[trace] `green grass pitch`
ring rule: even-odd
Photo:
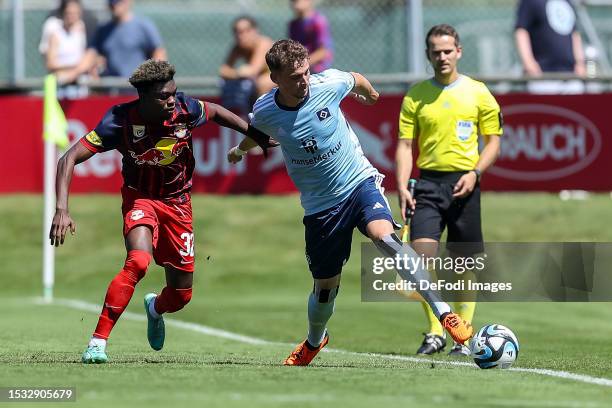
[[[521,350],[516,366],[529,371],[480,370],[471,364],[457,365],[441,354],[433,360],[412,358],[426,328],[421,308],[417,303],[361,303],[360,298],[358,232],[354,237],[353,255],[345,269],[335,314],[329,325],[333,352],[322,353],[306,368],[282,367],[281,361],[306,334],[306,302],[311,281],[304,258],[302,217],[298,197],[194,196],[194,208],[197,261],[193,300],[185,309],[167,318],[181,322],[167,325],[166,347],[159,353],[148,348],[142,303],[143,294],[162,288],[163,270],[154,265],[137,288],[125,319],[119,321],[108,345],[110,365],[84,366],[79,359],[97,319],[97,310],[110,280],[119,271],[124,259],[119,196],[93,195],[71,197],[71,213],[77,224],[77,234],[56,252],[56,298],[81,301],[79,309],[62,302],[47,306],[34,301],[41,293],[42,199],[38,196],[14,195],[0,197],[0,256],[2,263],[0,294],[0,387],[50,386],[77,387],[77,403],[52,403],[44,406],[121,407],[193,406],[214,407],[409,407],[416,406],[489,407],[608,407],[612,398],[612,304],[493,303],[478,306],[474,326],[495,322],[510,326],[520,338]],[[612,231],[608,228],[611,198],[599,194],[586,201],[561,202],[554,194],[483,194],[484,237],[492,241],[612,241]],[[553,377],[531,369],[552,370]],[[36,402],[17,406],[41,406]]]

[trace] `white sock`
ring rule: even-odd
[[[106,347],[107,341],[106,339],[99,338],[95,337],[91,337],[88,346],[99,346]]]
[[[448,304],[448,303],[439,301],[441,302],[433,302],[433,305],[432,310],[438,319],[444,314],[446,313],[453,312]],[[431,308],[432,304],[430,304]]]
[[[328,303],[319,303],[314,293],[311,293],[309,297],[308,306],[308,319],[309,321],[308,340],[311,346],[318,347],[324,338],[326,330],[326,325],[334,312],[335,302],[335,295]]]
[[[149,304],[149,313],[153,318],[157,319],[161,316],[155,309],[155,302],[157,297],[155,297]]]
[[[395,234],[390,234],[385,236],[379,241],[372,241],[383,254],[392,257],[399,255],[403,258],[419,259],[419,255],[408,245],[404,245]],[[431,308],[434,314],[438,319],[444,314],[451,311],[450,306],[442,300],[438,291],[430,290],[417,290],[417,291]],[[431,277],[428,270],[418,264],[414,271],[410,271],[402,268],[397,269],[398,274],[404,279],[415,284],[419,287],[421,281],[431,282]]]

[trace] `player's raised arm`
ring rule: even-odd
[[[226,127],[233,129],[241,133],[247,135],[249,124],[238,116],[225,108],[217,104],[207,102],[206,106],[208,117],[209,119],[214,121],[220,125]],[[235,163],[241,160],[243,155],[251,148],[257,146],[257,143],[251,139],[247,137],[240,144],[240,145],[233,148],[228,152],[228,160],[233,163]],[[238,149],[239,154],[235,154],[237,150]],[[238,147],[242,146],[242,150]]]
[[[243,156],[251,149],[257,146],[261,147],[263,151],[264,157],[267,157],[267,149],[271,147],[278,147],[280,144],[268,135],[249,124],[248,130],[244,139],[236,146],[230,149],[227,156],[229,163],[236,163],[241,161]]]
[[[227,127],[246,135],[248,128],[248,123],[237,115],[233,113],[225,108],[217,104],[206,102],[206,107],[209,120],[212,120],[221,126]]]
[[[56,177],[56,210],[53,218],[49,235],[51,245],[58,246],[64,244],[65,235],[69,228],[73,235],[76,230],[76,223],[71,219],[68,208],[68,200],[69,188],[73,173],[74,167],[77,164],[85,161],[94,155],[95,153],[86,148],[82,143],[75,143],[58,161]]]
[[[208,118],[214,121],[220,125],[226,127],[233,129],[247,136],[239,145],[231,149],[228,153],[228,159],[231,163],[235,163],[241,160],[242,156],[249,150],[259,145],[263,150],[265,155],[267,155],[266,149],[270,147],[275,147],[279,144],[270,139],[268,135],[254,128],[241,118],[225,108],[219,105],[212,103],[207,103]]]
[[[254,140],[247,136],[236,146],[232,147],[227,154],[227,158],[230,163],[237,163],[241,161],[243,156],[251,149],[259,145]]]
[[[361,103],[365,105],[374,105],[377,101],[379,97],[379,94],[372,85],[367,78],[360,74],[355,72],[351,72],[351,73],[355,79],[355,84],[351,93],[351,97],[352,97]]]

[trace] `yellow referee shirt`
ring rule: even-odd
[[[461,74],[456,81],[447,86],[440,85],[433,79],[421,82],[412,87],[404,97],[399,118],[399,139],[418,139],[419,154],[417,160],[417,168],[440,171],[465,171],[474,169],[479,158],[478,143],[478,135],[503,135],[503,123],[500,107],[484,83]]]

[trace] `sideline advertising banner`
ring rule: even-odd
[[[550,191],[571,190],[612,191],[612,181],[609,170],[612,159],[612,123],[609,119],[609,107],[612,103],[612,94],[551,96],[545,95],[509,94],[497,96],[503,112],[505,121],[501,155],[495,166],[483,176],[482,189],[492,191]],[[293,193],[295,189],[285,170],[280,149],[273,149],[267,160],[262,155],[250,154],[236,166],[230,165],[225,158],[227,150],[240,140],[242,136],[210,122],[193,132],[193,151],[196,161],[192,191],[222,194],[234,193],[273,194]],[[0,165],[4,176],[0,181],[0,193],[21,192],[42,192],[42,158],[43,154],[42,127],[43,106],[41,98],[25,96],[1,96],[0,101],[0,118],[3,124],[2,144],[5,155]],[[343,109],[367,156],[375,167],[387,176],[383,185],[389,190],[395,190],[394,163],[398,118],[402,95],[385,95],[374,107],[363,106],[348,98],[343,104]],[[115,151],[96,155],[86,162],[76,166],[71,192],[118,192],[121,182],[121,155]],[[131,97],[104,97],[61,102],[68,122],[71,144],[92,129],[112,105],[128,101]],[[315,151],[313,155],[326,153]]]

